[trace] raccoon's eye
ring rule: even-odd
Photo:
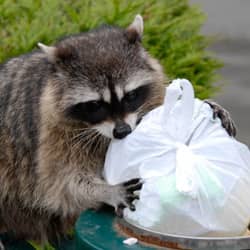
[[[108,104],[102,101],[88,101],[90,102],[79,103],[75,105],[74,105],[67,110],[67,115],[74,119],[84,121],[95,124],[104,120],[108,117],[109,113],[109,111]]]
[[[134,102],[132,101],[136,100],[137,96],[137,92],[138,91],[134,90],[129,92],[125,95],[124,100],[126,102]]]
[[[100,109],[102,105],[100,101],[91,101],[86,103],[87,109],[91,112],[96,112]]]
[[[124,108],[126,112],[132,112],[139,108],[145,101],[146,100],[148,96],[150,91],[150,88],[149,83],[148,85],[144,85],[137,88],[136,89],[129,92],[125,95],[122,101],[123,103]]]

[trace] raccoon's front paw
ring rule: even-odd
[[[143,182],[139,179],[134,179],[127,182],[113,187],[112,198],[112,204],[115,208],[116,214],[120,217],[124,216],[123,215],[123,208],[128,207],[131,211],[135,211],[135,207],[133,203],[134,199],[139,199],[138,195],[133,192],[138,191],[142,188]]]
[[[236,135],[236,127],[234,122],[229,112],[221,106],[215,102],[210,100],[205,100],[205,104],[206,102],[213,110],[213,117],[214,119],[217,117],[221,119],[222,125],[226,130],[229,135],[235,137]]]

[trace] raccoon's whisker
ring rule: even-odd
[[[76,138],[73,139],[71,140],[76,142],[73,142],[73,146],[71,148],[72,152],[73,150],[73,149],[77,147],[81,144],[85,143],[86,144],[93,139],[93,138],[97,132],[94,131],[86,135],[83,133],[81,133],[74,137]]]
[[[87,136],[83,136],[83,138],[82,140],[80,136],[79,140],[71,147],[71,152],[74,152],[73,156],[74,156],[79,153],[82,152],[80,151],[89,147],[90,148],[94,142],[99,133],[97,131],[93,131],[93,133],[92,133]],[[77,149],[79,150],[74,150]]]
[[[96,141],[97,137],[98,139],[99,133],[100,132],[96,132],[96,133],[91,139],[90,141],[89,139],[89,142],[85,144],[84,143],[83,149],[86,149],[88,147],[91,149],[93,145]]]
[[[87,130],[83,129],[85,130],[80,130],[76,133],[73,133],[72,141],[74,141],[79,137],[83,137],[88,138],[88,137],[93,135],[97,132],[96,131],[95,129]]]
[[[90,134],[94,134],[92,133],[96,131],[93,130],[79,130],[71,132],[71,139],[72,141],[76,139],[78,136],[82,135],[86,135],[86,136]]]
[[[97,133],[96,133],[94,134],[88,138],[88,140],[83,141],[79,140],[78,143],[76,143],[72,149],[73,155],[74,156],[81,153],[86,148],[85,153],[88,154],[90,150],[93,143],[94,143],[96,136],[97,138]],[[84,141],[84,145],[83,143]]]
[[[93,135],[95,133],[94,129],[93,131],[84,131],[80,132],[74,136],[72,137],[72,141],[76,140],[78,137],[84,137],[88,138],[88,137]]]
[[[87,135],[85,136],[90,135],[91,135],[96,132],[96,129],[90,128],[83,128],[79,129],[74,129],[72,132],[72,136],[73,134],[72,140],[74,140],[77,136],[82,135]]]
[[[109,144],[111,140],[111,139],[104,136],[102,138],[102,148],[106,150],[108,145],[109,145]]]
[[[97,141],[95,146],[93,150],[93,154],[95,154],[96,153],[99,148],[100,150],[100,147],[102,139],[103,136],[99,133],[98,134]]]
[[[111,139],[106,137],[102,135],[101,136],[101,137],[99,141],[100,145],[99,147],[100,151],[104,153],[105,155],[108,146],[111,140]]]
[[[73,146],[74,145],[78,143],[80,141],[82,142],[87,140],[93,135],[92,131],[91,133],[87,133],[81,132],[77,134],[71,138],[71,142]]]
[[[85,128],[80,128],[74,129],[71,131],[91,131],[96,129],[87,127]]]
[[[80,139],[79,141],[72,146],[70,150],[71,150],[71,155],[73,158],[76,157],[76,159],[81,152],[82,147],[80,146],[82,143]]]

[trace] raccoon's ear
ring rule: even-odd
[[[51,46],[47,46],[41,43],[38,43],[39,48],[47,55],[48,60],[52,63],[64,62],[71,58],[75,56],[76,53],[75,52],[74,48],[58,46],[58,47]]]
[[[56,56],[57,52],[57,48],[52,46],[47,46],[39,42],[38,44],[37,44],[40,49],[46,54],[50,62],[55,62],[56,60],[57,54]]]
[[[126,33],[129,41],[133,43],[137,41],[141,41],[143,33],[143,19],[141,15],[136,15],[133,22],[130,24],[126,30]]]

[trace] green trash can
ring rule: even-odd
[[[115,218],[114,214],[106,211],[100,211],[96,212],[92,210],[89,210],[83,213],[82,213],[78,220],[76,224],[75,231],[76,250],[137,250],[151,250],[156,248],[147,247],[137,244],[130,246],[123,244],[123,240],[126,238],[118,234],[114,228],[114,218]]]
[[[101,211],[96,212],[90,210],[82,213],[76,224],[76,233],[75,237],[76,243],[76,250],[129,250],[137,250],[162,249],[159,247],[149,247],[142,245],[139,243],[132,246],[128,246],[123,244],[124,237],[119,234],[114,228],[114,223],[115,217],[112,213]],[[146,231],[141,228],[130,225],[124,220],[120,220],[119,223],[126,227],[133,228],[136,234],[153,237],[162,240],[169,245],[177,247],[165,248],[163,249],[170,249],[209,250],[250,250],[250,236],[245,236],[218,238],[192,237],[176,235],[162,235],[154,232]]]

